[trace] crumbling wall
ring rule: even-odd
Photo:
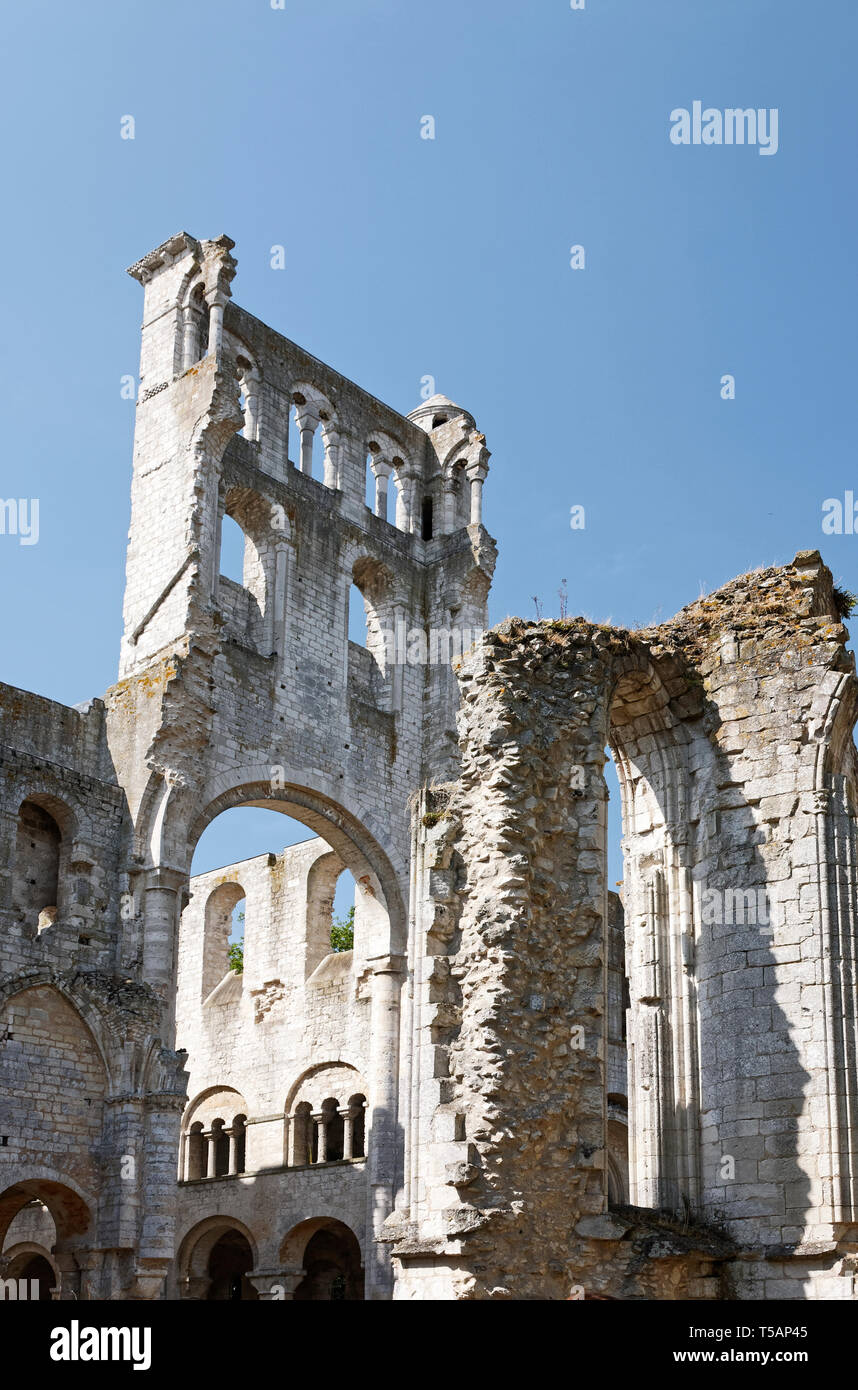
[[[605,978],[609,955],[606,940],[604,747],[614,743],[624,793],[626,950],[630,990],[631,1178],[638,1203],[721,1228],[744,1251],[731,1276],[744,1297],[781,1275],[766,1265],[765,1252],[795,1261],[805,1285],[840,1269],[851,1291],[851,1269],[842,1262],[854,1229],[854,1131],[847,1097],[854,1092],[855,1016],[842,984],[852,970],[854,879],[849,803],[853,778],[854,677],[830,575],[813,552],[782,568],[744,577],[660,627],[632,634],[579,621],[501,624],[460,671],[462,774],[457,784],[423,800],[416,838],[422,898],[413,947],[416,961],[409,1181],[389,1230],[401,1268],[401,1297],[429,1279],[442,1297],[566,1297],[569,1283],[611,1292],[603,1271],[622,1262],[622,1245],[594,1256],[586,1240],[606,1215]],[[758,888],[773,899],[772,921],[729,918],[727,892],[756,907]],[[835,892],[829,847],[839,835],[848,849]],[[682,1277],[697,1280],[691,1250]],[[822,1240],[826,1257],[807,1273]]]

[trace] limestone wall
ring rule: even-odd
[[[231,302],[233,242],[177,235],[131,267],[145,298],[120,677],[102,699],[74,709],[0,685],[0,1239],[34,1200],[51,1212],[62,1297],[205,1297],[207,1260],[224,1230],[248,1244],[252,1289],[296,1291],[311,1241],[341,1242],[351,1290],[362,1258],[369,1298],[398,1298],[853,1298],[858,1229],[858,1021],[856,1017],[856,683],[841,618],[849,605],[814,551],[738,579],[657,627],[631,632],[579,620],[504,623],[452,667],[443,650],[483,629],[496,549],[480,512],[489,452],[471,414],[439,395],[403,416]],[[189,879],[196,843],[217,814],[240,805],[275,807],[308,826],[306,843]],[[611,746],[621,782],[625,866],[621,906],[606,884],[605,747]],[[336,874],[346,866],[357,883],[356,951],[332,956],[327,935]],[[241,580],[220,575],[224,516],[245,534]],[[226,968],[231,912],[247,899],[246,971]],[[367,644],[348,639],[351,585],[361,593]]]
[[[330,950],[331,909],[336,878],[343,865],[322,839],[312,839],[282,851],[191,878],[191,902],[183,913],[179,939],[177,1039],[189,1051],[189,1103],[184,1131],[192,1120],[211,1119],[200,1109],[200,1099],[222,1087],[230,1087],[242,1097],[233,1108],[248,1116],[246,1172],[282,1168],[289,1160],[288,1117],[298,1101],[302,1079],[317,1074],[315,1111],[328,1094],[325,1086],[340,1086],[343,1105],[352,1093],[365,1092],[369,1057],[370,1001],[361,920],[356,912],[356,951],[334,954]],[[241,886],[246,902],[243,974],[228,970],[225,947],[217,985],[207,992],[201,988],[207,929],[211,933],[218,900],[230,885]]]
[[[853,969],[854,677],[830,575],[813,552],[782,569],[746,576],[657,629],[630,634],[585,623],[503,624],[462,667],[461,779],[423,807],[417,831],[424,898],[413,946],[421,977],[414,1014],[410,1184],[388,1229],[409,1291],[412,1267],[457,1296],[560,1297],[565,1283],[603,1282],[582,1239],[607,1212],[606,977],[609,961],[603,766],[606,741],[615,748],[624,793],[626,970],[629,979],[630,1183],[637,1206],[671,1211],[726,1236],[744,1256],[731,1267],[735,1288],[786,1286],[764,1257],[792,1260],[805,1283],[842,1276],[849,1297],[854,1226],[854,996],[843,988]]]

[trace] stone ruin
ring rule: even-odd
[[[480,518],[489,452],[472,416],[440,395],[403,417],[238,307],[231,298],[233,242],[179,234],[130,269],[145,291],[120,678],[103,697],[74,708],[0,685],[0,1275],[59,1299],[852,1299],[858,1244],[855,927],[856,683],[843,622],[850,605],[815,551],[736,580],[660,625],[631,632],[583,620],[508,621],[484,633],[496,549]],[[307,826],[306,842],[192,877],[191,861],[202,831],[224,810],[243,805],[277,808]],[[607,889],[605,750],[612,750],[621,783],[624,869],[621,898]],[[357,881],[354,949],[332,953],[329,914],[342,870]],[[244,534],[242,582],[220,573],[224,517]],[[228,968],[231,913],[246,903],[244,972]],[[352,586],[365,608],[366,645],[348,640]]]

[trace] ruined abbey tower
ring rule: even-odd
[[[65,1299],[853,1299],[858,1245],[858,1060],[856,1056],[856,684],[842,619],[848,605],[815,551],[737,580],[660,626],[632,632],[583,621],[507,622],[483,634],[496,546],[481,523],[489,450],[469,412],[438,395],[402,416],[234,304],[232,241],[177,235],[130,268],[143,290],[143,329],[119,681],[101,698],[74,708],[0,685],[0,1277],[36,1281],[44,1296]],[[191,877],[200,834],[226,808],[274,807],[308,827],[305,842]],[[622,788],[625,871],[621,898],[607,891],[605,749],[613,749]],[[343,869],[357,881],[354,949],[331,952],[331,902]],[[220,573],[224,517],[245,535],[242,583]],[[229,929],[237,902],[246,902],[244,973],[229,969]],[[351,586],[364,598],[367,644],[348,640]]]

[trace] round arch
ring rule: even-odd
[[[214,1215],[194,1224],[179,1241],[176,1265],[180,1285],[184,1290],[182,1297],[198,1298],[205,1295],[200,1291],[209,1283],[209,1262],[212,1251],[223,1236],[234,1232],[242,1236],[248,1243],[253,1259],[253,1268],[258,1264],[258,1244],[250,1229],[240,1219],[227,1215]]]
[[[325,1061],[311,1066],[303,1071],[289,1088],[284,1107],[284,1113],[289,1116],[296,1099],[304,1085],[323,1073],[342,1073],[342,1080],[351,1082],[352,1076],[356,1085],[353,1089],[365,1088],[366,1084],[359,1070],[353,1063],[341,1058],[331,1058]],[[346,1078],[346,1073],[353,1074]]]
[[[109,1035],[105,1036],[104,1022],[93,1007],[84,999],[78,998],[67,988],[65,982],[55,971],[46,968],[32,970],[13,977],[0,985],[0,1009],[17,996],[33,989],[46,988],[54,990],[79,1017],[91,1039],[103,1068],[106,1086],[105,1097],[112,1096],[116,1080],[111,1063],[111,1054],[115,1054],[115,1045]]]
[[[355,1241],[363,1259],[362,1243],[357,1233],[345,1222],[334,1216],[323,1216],[305,1219],[293,1226],[284,1237],[280,1247],[279,1258],[283,1264],[292,1268],[298,1268],[302,1266],[307,1247],[314,1236],[323,1231],[346,1239],[350,1238]]]
[[[30,1171],[30,1176],[13,1184],[0,1193],[0,1250],[13,1220],[33,1198],[37,1198],[48,1210],[54,1222],[58,1240],[85,1233],[89,1228],[92,1214],[96,1208],[95,1198],[81,1189],[67,1177],[47,1168]]]
[[[244,1093],[229,1085],[215,1085],[206,1088],[195,1095],[188,1103],[183,1114],[182,1123],[183,1128],[196,1118],[198,1111],[206,1106],[216,1097],[233,1098],[237,1105],[236,1113],[247,1113],[248,1102]],[[231,1117],[224,1116],[227,1122],[231,1122]]]
[[[52,1289],[60,1291],[62,1284],[61,1273],[53,1254],[44,1247],[32,1242],[21,1242],[3,1252],[4,1269],[1,1277],[5,1279],[24,1279],[37,1277],[39,1283],[48,1282],[38,1277],[42,1273],[41,1265],[47,1266],[51,1272],[49,1277]]]
[[[407,916],[397,876],[389,856],[357,816],[332,798],[290,779],[289,770],[269,765],[218,777],[202,795],[203,809],[187,827],[185,854],[188,872],[193,852],[203,831],[221,812],[242,806],[276,810],[304,824],[330,846],[352,874],[363,897],[362,909],[373,947],[369,954],[404,954],[407,942]],[[180,800],[170,792],[163,822],[164,840],[177,845],[180,834]]]

